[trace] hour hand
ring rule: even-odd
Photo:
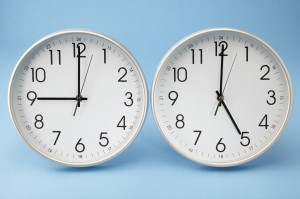
[[[218,96],[218,98],[220,102],[224,107],[227,113],[236,129],[239,134],[241,134],[241,132],[234,119],[228,108],[225,103],[224,100],[221,95],[217,90],[216,92]]]
[[[79,100],[75,97],[37,97],[37,100]],[[82,96],[81,100],[87,100],[87,98],[83,98]]]

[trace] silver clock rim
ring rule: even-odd
[[[18,61],[14,68],[14,69],[10,78],[8,89],[8,105],[10,116],[15,128],[28,145],[35,151],[39,154],[48,159],[55,162],[66,166],[75,167],[88,167],[98,165],[110,160],[114,158],[120,154],[135,140],[137,136],[140,132],[144,124],[145,119],[147,114],[148,106],[148,96],[147,85],[144,74],[139,63],[127,48],[123,46],[123,45],[113,38],[103,33],[92,30],[86,29],[64,29],[66,30],[61,30],[47,35],[36,42],[32,45],[26,50]],[[19,68],[20,63],[24,60],[28,54],[38,46],[49,39],[60,35],[67,34],[71,33],[80,33],[92,35],[103,38],[107,40],[115,45],[123,51],[134,64],[141,78],[145,100],[142,117],[137,129],[134,133],[134,136],[118,151],[109,156],[105,159],[98,161],[94,161],[81,163],[73,162],[62,161],[52,157],[40,150],[31,145],[29,139],[26,138],[21,129],[18,125],[16,117],[13,111],[12,98],[12,83],[15,77],[16,72]]]
[[[151,97],[151,104],[152,112],[154,116],[156,124],[159,128],[160,132],[169,145],[176,151],[184,157],[194,162],[208,166],[217,167],[228,167],[237,166],[243,164],[252,160],[258,157],[268,150],[273,144],[275,144],[278,139],[281,135],[287,124],[291,113],[293,96],[292,89],[292,85],[290,77],[286,67],[284,63],[275,50],[268,44],[258,37],[252,34],[238,29],[225,27],[219,28],[211,28],[203,30],[198,31],[191,34],[178,41],[175,45],[172,46],[164,56],[160,62],[157,68],[152,86]],[[179,47],[184,43],[189,40],[199,35],[219,31],[224,31],[238,33],[242,34],[251,38],[255,40],[269,50],[279,62],[282,67],[283,72],[287,79],[288,87],[288,91],[290,98],[288,104],[288,111],[284,118],[284,122],[279,129],[275,137],[264,147],[256,153],[246,158],[237,161],[227,162],[213,162],[196,159],[184,152],[176,146],[172,144],[172,143],[167,137],[163,131],[158,121],[158,120],[154,103],[155,88],[158,76],[168,58],[170,57],[173,51]]]

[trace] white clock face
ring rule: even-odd
[[[291,108],[291,86],[287,71],[283,63],[277,55],[267,44],[247,33],[232,29],[213,29],[194,34],[186,38],[173,47],[160,64],[153,84],[152,97],[153,111],[158,125],[167,141],[179,152],[188,158],[202,164],[217,166],[231,166],[243,163],[259,155],[273,144],[280,135],[287,121]]]
[[[88,166],[108,160],[126,148],[135,137],[141,128],[146,113],[147,103],[147,96],[146,87],[143,75],[137,63],[127,50],[119,44],[106,36],[94,32],[79,30],[72,30],[55,33],[41,40],[26,52],[17,64],[10,83],[9,100],[10,111],[15,125],[22,136],[30,146],[43,155],[58,162],[73,166]]]

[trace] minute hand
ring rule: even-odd
[[[223,72],[224,58],[225,55],[224,54],[225,48],[224,50],[224,45],[222,45],[222,49],[221,50],[222,52],[220,53],[221,57],[221,62],[220,77],[220,87],[219,91],[221,96],[223,96],[223,90],[222,92],[223,88]]]
[[[231,120],[235,127],[238,133],[241,134],[241,132],[234,119],[225,103],[224,100],[221,100],[220,102],[224,107]],[[216,92],[219,98],[221,96],[219,92],[217,90]]]
[[[80,97],[80,84],[81,86],[80,79],[80,57],[81,59],[80,53],[81,53],[80,49],[80,45],[79,44],[77,45],[78,51],[78,56],[77,54],[78,62],[78,79],[77,84],[78,82],[77,89],[77,97]],[[80,107],[80,101],[78,101],[78,107]]]
[[[228,75],[226,80],[224,88],[222,90],[221,95],[224,96],[224,94],[227,84],[228,81],[233,67],[236,59],[237,54],[237,52],[235,56],[232,64]],[[219,102],[214,115],[216,116],[216,115],[221,104],[221,102]]]
[[[85,75],[84,81],[79,94],[81,97],[81,94],[83,90],[86,80],[90,67],[93,56],[92,54],[90,60],[87,71]],[[74,117],[76,115],[77,109],[79,106],[79,104],[80,100],[76,105],[73,115]]]

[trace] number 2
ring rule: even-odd
[[[260,79],[261,80],[270,80],[270,78],[266,77],[270,71],[270,67],[267,65],[263,65],[260,69],[262,72],[263,68],[266,68],[267,71],[266,72]]]
[[[127,69],[123,67],[122,67],[118,69],[118,73],[121,73],[119,72],[124,71],[124,74],[119,78],[118,82],[127,82],[127,80],[122,79],[126,76],[127,72]]]

